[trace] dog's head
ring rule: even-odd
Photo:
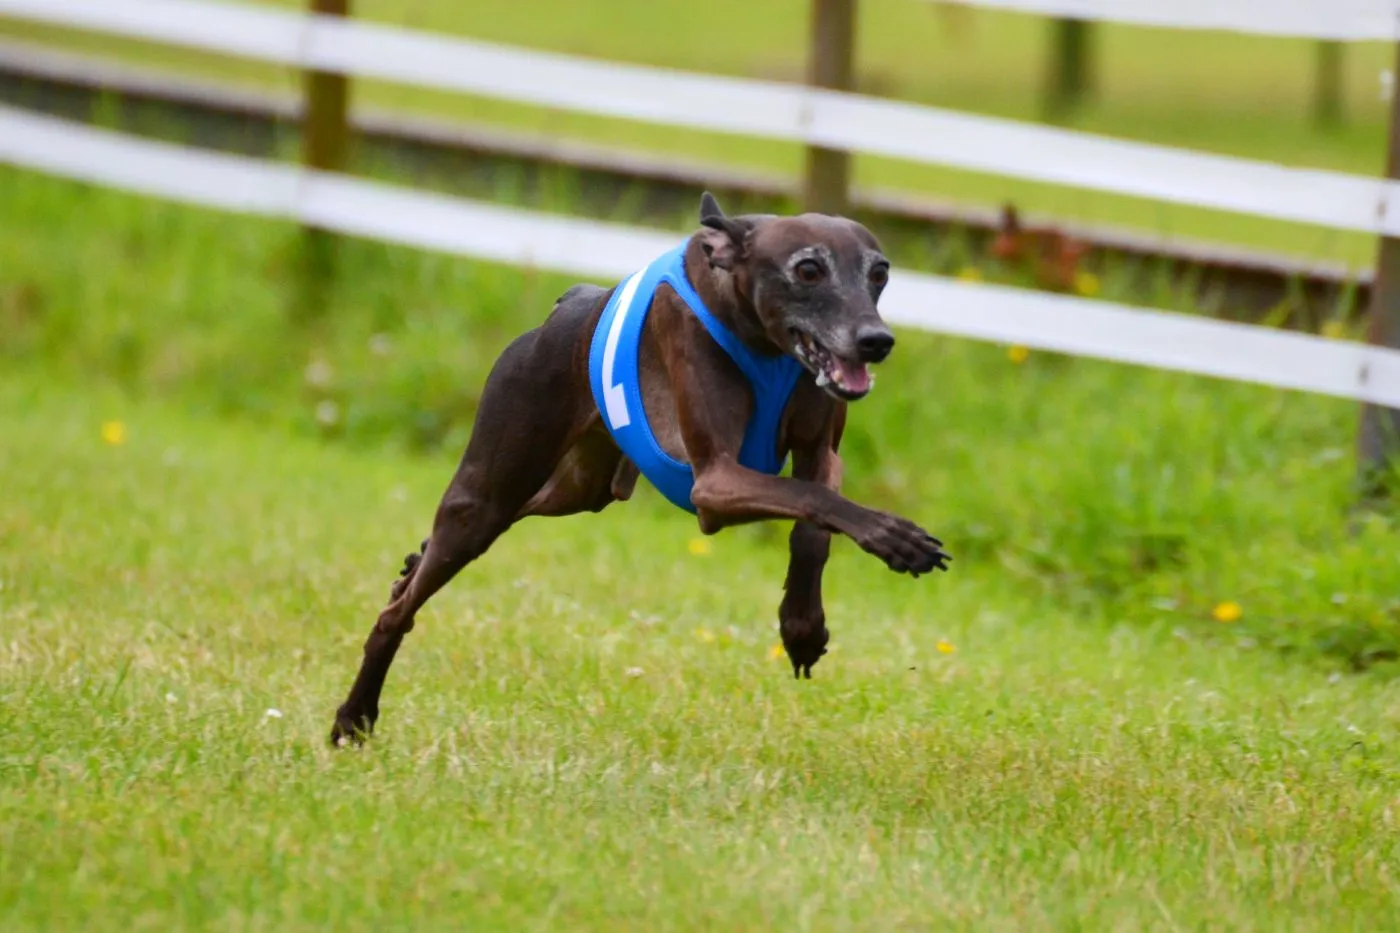
[[[874,384],[868,365],[886,359],[896,340],[877,312],[877,302],[887,280],[890,266],[874,236],[862,225],[844,218],[815,214],[786,217],[766,215],[726,216],[708,191],[701,199],[699,240],[710,266],[729,274],[742,311],[753,314],[771,342],[804,365],[828,393],[847,401],[863,398]]]

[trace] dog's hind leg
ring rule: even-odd
[[[485,552],[513,521],[510,507],[502,508],[500,502],[519,498],[478,489],[470,470],[459,473],[437,511],[432,534],[419,560],[393,588],[393,598],[380,614],[365,643],[360,670],[344,703],[338,710],[331,738],[337,742],[370,733],[379,714],[378,705],[385,680],[403,638],[414,627],[416,614],[427,601],[469,563]]]
[[[406,556],[403,567],[400,573],[400,579],[394,583],[391,589],[390,601],[392,602],[400,597],[411,581],[412,577],[426,550],[430,539],[424,539],[420,545],[419,551]]]
[[[466,452],[436,511],[432,533],[419,556],[412,554],[366,641],[360,671],[337,715],[330,739],[337,744],[361,738],[373,730],[384,683],[398,649],[421,607],[465,566],[483,554],[520,516],[525,506],[545,487],[565,454],[596,415],[586,381],[581,380],[570,352],[572,337],[566,332],[549,333],[547,327],[518,339],[502,355],[489,376]]]

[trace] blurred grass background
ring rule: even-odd
[[[1074,609],[1153,614],[1159,602],[1207,614],[1215,598],[1248,598],[1260,637],[1288,651],[1304,648],[1360,668],[1389,663],[1400,647],[1400,566],[1374,559],[1375,540],[1347,537],[1356,407],[1348,402],[906,332],[875,396],[855,407],[842,449],[853,494],[889,508],[939,515],[939,531],[968,563],[996,562],[1011,577]],[[346,241],[327,314],[309,320],[298,317],[300,238],[295,226],[177,207],[0,169],[0,198],[11,221],[0,233],[0,358],[72,381],[102,380],[138,397],[173,398],[193,414],[246,420],[344,443],[455,460],[465,444],[485,371],[512,337],[541,321],[572,279],[361,241]],[[1387,542],[1392,520],[1382,513],[1369,526]]]

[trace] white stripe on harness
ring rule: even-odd
[[[625,284],[616,309],[606,341],[602,365],[603,392],[607,418],[615,431],[630,425],[630,415],[627,404],[624,387],[621,383],[614,384],[613,373],[617,348],[623,324],[633,302],[638,286],[647,269],[644,268],[633,275]]]

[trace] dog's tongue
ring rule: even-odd
[[[863,393],[869,390],[871,385],[871,376],[868,367],[863,363],[849,363],[843,360],[837,359],[835,365],[838,372],[833,376],[840,376],[835,380],[842,387],[848,391],[856,393]]]

